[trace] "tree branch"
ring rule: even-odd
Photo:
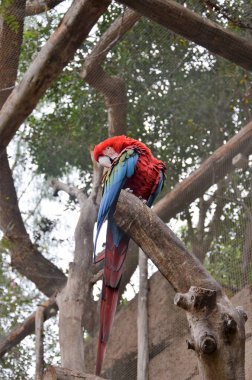
[[[24,120],[33,110],[40,99],[51,84],[57,77],[68,63],[73,57],[75,52],[81,44],[97,21],[100,16],[105,12],[110,2],[107,0],[75,0],[65,15],[60,24],[33,61],[28,69],[19,85],[14,89],[2,108],[0,115],[0,154],[5,149]]]
[[[63,2],[65,0],[36,0],[34,1],[28,1],[26,5],[26,16],[31,16],[39,14],[50,10],[57,6],[59,4]]]
[[[39,290],[50,296],[65,283],[66,278],[62,272],[48,260],[42,256],[35,245],[33,245],[27,232],[19,209],[17,196],[12,175],[10,168],[6,151],[4,151],[0,158],[0,227],[5,236],[11,256],[11,260],[12,266],[18,270],[22,274],[35,283]],[[11,3],[9,11],[17,21],[20,29],[16,32],[0,19],[0,44],[1,48],[0,61],[0,83],[5,87],[15,84],[20,51],[20,47],[22,43],[23,22],[25,11],[25,0],[16,0]],[[8,92],[0,93],[0,109],[8,96]],[[1,113],[4,111],[2,107]]]
[[[35,329],[35,324],[36,312],[34,312],[22,323],[18,325],[10,332],[4,337],[0,339],[0,358],[2,357],[15,346],[21,342],[27,335],[34,333]],[[58,308],[55,299],[55,295],[54,295],[40,305],[44,307],[44,321],[56,315]]]
[[[53,195],[56,196],[57,196],[59,191],[63,191],[68,194],[71,199],[77,199],[80,205],[82,206],[85,202],[87,199],[86,195],[84,194],[82,190],[74,186],[71,186],[64,183],[56,179],[54,179],[51,181],[51,185],[53,189]]]
[[[241,152],[245,155],[248,155],[252,153],[252,122],[250,122],[226,143],[216,150],[208,159],[204,161],[200,167],[184,180],[175,186],[173,190],[166,195],[154,206],[154,210],[161,219],[167,222],[172,217],[183,210],[196,199],[205,193],[206,190],[223,178],[229,171],[236,169],[232,164],[232,160],[237,154]]]
[[[148,255],[164,276],[171,284],[176,291],[186,291],[193,285],[211,289],[214,289],[219,292],[221,291],[219,284],[210,276],[200,262],[187,250],[183,244],[164,223],[160,220],[156,214],[133,195],[123,190],[120,195],[115,215],[115,220],[119,227],[129,234],[142,250]],[[178,275],[178,268],[183,269],[183,276]]]
[[[202,17],[194,12],[172,0],[117,0],[118,2],[126,5],[145,16],[193,42],[204,47],[213,53],[223,57],[247,70],[252,71],[252,43],[217,24]]]
[[[135,24],[140,17],[140,15],[132,10],[126,9],[127,10],[114,21],[102,36],[97,44],[85,61],[84,67],[80,75],[86,82],[97,90],[103,94],[108,114],[109,136],[124,134],[127,128],[126,120],[127,118],[127,90],[124,80],[118,77],[108,75],[101,66],[105,60],[108,53],[122,38],[127,31]]]
[[[71,380],[75,379],[82,380],[105,380],[105,379],[95,375],[81,372],[74,371],[68,368],[56,367],[50,366],[47,370],[44,375],[43,380]]]

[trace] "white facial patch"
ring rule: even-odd
[[[109,157],[105,156],[100,156],[98,160],[100,164],[104,167],[109,168],[111,167],[111,162]]]

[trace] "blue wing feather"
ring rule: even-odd
[[[164,183],[164,174],[162,170],[160,172],[160,179],[157,187],[154,193],[151,194],[147,202],[147,204],[150,208],[151,207],[159,193],[160,193],[163,187]]]
[[[127,179],[131,177],[134,173],[137,161],[139,156],[134,150],[130,149],[123,152],[120,158],[115,165],[111,168],[110,172],[106,175],[103,189],[103,193],[98,213],[97,222],[97,231],[96,235],[94,251],[94,256],[96,252],[96,246],[98,237],[102,226],[109,214],[109,221],[112,221],[112,215],[113,215],[118,197],[119,197],[120,191],[123,187]],[[117,228],[114,224],[112,228],[113,234],[113,240],[116,246],[119,244],[121,236],[121,230]]]

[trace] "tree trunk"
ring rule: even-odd
[[[66,286],[57,296],[57,302],[59,309],[59,334],[61,357],[61,363],[63,367],[76,371],[85,372],[84,343],[84,313],[86,318],[93,311],[90,305],[92,302],[92,289],[91,282],[92,274],[91,269],[93,258],[93,235],[94,225],[96,221],[98,206],[96,203],[101,176],[101,169],[93,162],[94,166],[93,189],[88,199],[81,190],[76,189],[76,195],[81,207],[80,215],[75,232],[75,244],[74,261],[70,265],[68,280]],[[69,191],[74,191],[71,187]],[[92,314],[89,319],[93,319]]]
[[[131,194],[122,191],[119,198],[115,215],[115,219],[119,227],[123,229],[143,250],[149,256],[160,271],[178,293],[175,298],[175,303],[186,310],[191,333],[191,338],[189,342],[189,348],[195,350],[198,359],[201,378],[207,380],[214,380],[218,379],[227,380],[244,380],[245,334],[245,327],[246,315],[241,308],[235,308],[228,299],[219,284],[210,276],[202,265],[186,248],[183,244],[165,224],[147,207],[138,199]]]

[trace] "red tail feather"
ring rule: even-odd
[[[123,265],[126,255],[129,239],[126,235],[120,242],[119,246],[117,248],[112,242],[112,236],[108,230],[105,254],[105,264],[100,311],[100,327],[98,343],[96,366],[96,375],[100,375],[101,370],[106,348],[106,346],[114,318],[118,301],[119,287],[123,269]]]

